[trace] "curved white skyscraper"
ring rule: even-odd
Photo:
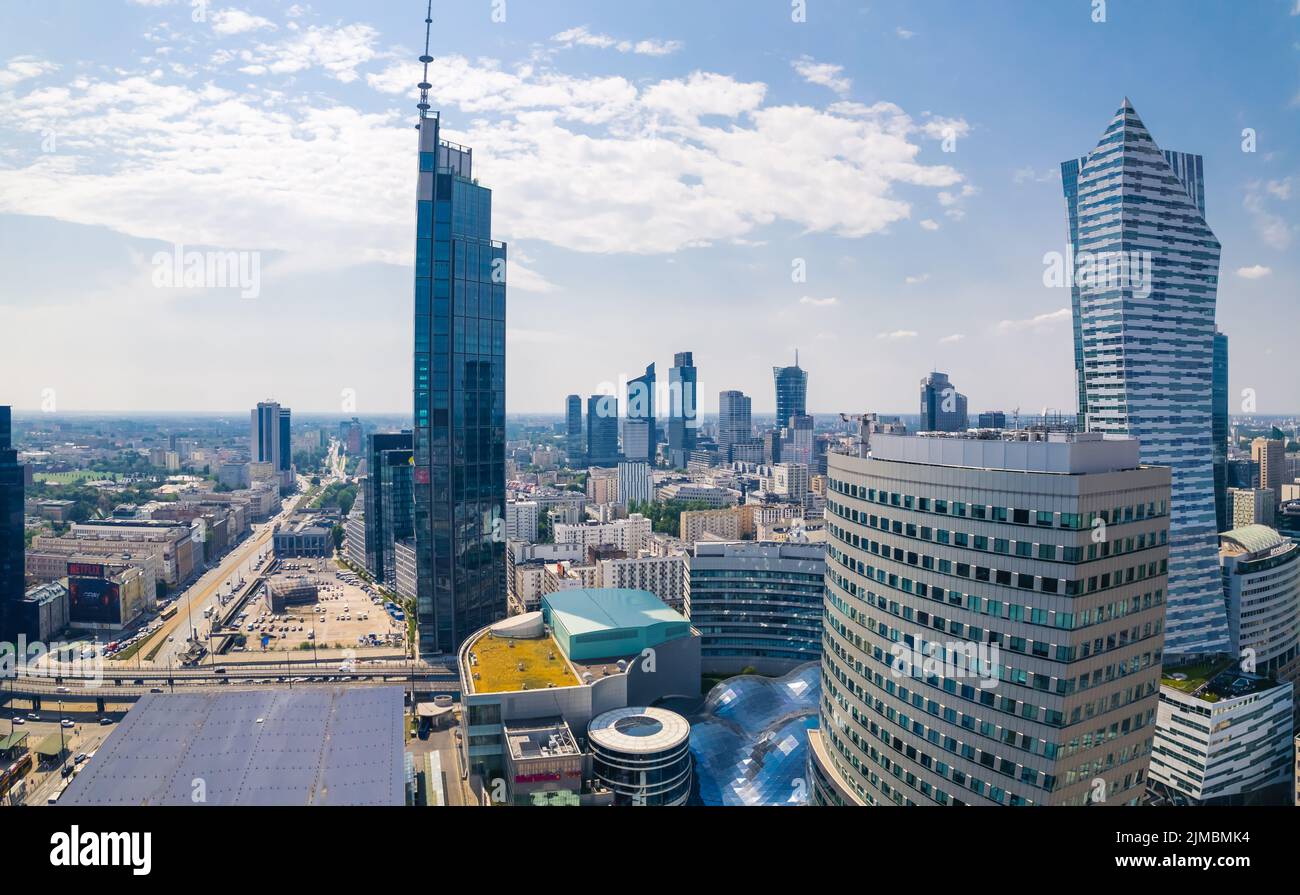
[[[1212,387],[1216,300],[1220,244],[1205,221],[1202,157],[1160,150],[1126,97],[1096,148],[1088,156],[1062,163],[1063,184],[1069,212],[1075,352],[1080,420],[1090,431],[1133,436],[1140,440],[1142,462],[1172,468],[1171,518],[1166,653],[1187,655],[1227,650],[1229,637],[1222,588],[1218,572],[1212,436]]]

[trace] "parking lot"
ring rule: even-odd
[[[385,602],[374,588],[358,579],[345,569],[340,570],[329,559],[299,559],[283,561],[279,572],[269,581],[271,588],[286,588],[296,585],[312,585],[318,589],[315,604],[289,605],[280,613],[272,613],[269,597],[264,591],[248,602],[236,623],[247,639],[242,652],[263,652],[263,640],[267,652],[319,649],[356,649],[361,656],[368,650],[391,649],[402,644],[406,623],[395,620],[385,608]]]

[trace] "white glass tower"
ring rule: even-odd
[[[1091,431],[1132,436],[1140,440],[1142,463],[1172,468],[1171,520],[1166,653],[1189,655],[1227,650],[1228,628],[1218,567],[1213,468],[1212,413],[1214,327],[1220,244],[1205,221],[1201,156],[1161,151],[1126,97],[1096,148],[1088,156],[1062,163],[1063,184],[1068,205],[1073,277],[1072,293],[1081,422]]]

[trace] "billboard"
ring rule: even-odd
[[[68,577],[69,601],[69,619],[71,623],[100,624],[122,624],[122,616],[119,584],[104,578],[90,577]]]

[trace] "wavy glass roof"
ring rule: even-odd
[[[820,663],[811,661],[776,679],[744,674],[721,682],[710,691],[699,713],[692,718],[691,749],[695,760],[697,799],[703,805],[805,805],[808,798],[806,780],[807,730],[817,726]]]

